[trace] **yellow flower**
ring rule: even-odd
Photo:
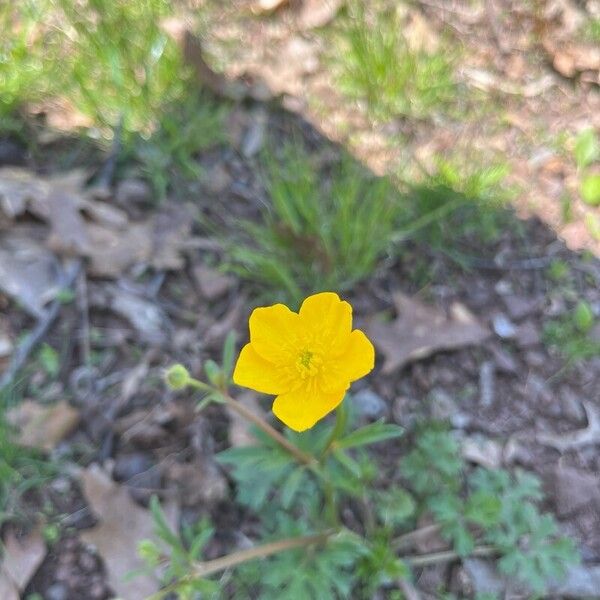
[[[249,319],[250,342],[242,349],[232,377],[236,384],[264,393],[277,395],[273,405],[273,413],[289,427],[298,432],[311,427],[341,403],[351,383],[369,373],[374,367],[374,347],[361,330],[352,330],[352,307],[335,293],[326,292],[313,295],[305,299],[297,314],[282,304],[256,308]]]

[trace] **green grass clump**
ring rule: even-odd
[[[247,221],[242,224],[242,235],[230,245],[231,268],[261,289],[268,288],[272,300],[272,290],[280,292],[282,300],[297,301],[308,293],[320,290],[344,290],[373,272],[379,259],[389,250],[392,237],[406,206],[387,179],[369,176],[350,158],[343,158],[328,170],[318,167],[307,153],[300,146],[288,144],[281,149],[276,159],[270,150],[263,157],[265,186],[271,201],[263,212],[262,221],[258,223]]]
[[[20,400],[18,392],[6,389],[0,390],[0,528],[6,521],[12,521],[26,518],[27,510],[25,503],[27,496],[36,491],[52,477],[57,475],[57,467],[38,450],[24,447],[18,444],[15,439],[15,430],[7,423],[5,412],[9,406],[13,406]]]
[[[161,20],[173,15],[174,7],[170,0],[141,0],[137,2],[121,0],[27,0],[22,3],[0,5],[0,27],[9,33],[0,43],[0,131],[19,135],[14,115],[21,108],[32,102],[57,99],[66,100],[75,112],[88,118],[92,137],[110,140],[118,134],[124,158],[136,160],[143,176],[150,181],[159,200],[167,194],[168,182],[183,178],[196,179],[200,174],[196,158],[200,152],[223,141],[225,129],[223,119],[226,108],[198,93],[177,45],[161,27]]]
[[[156,195],[160,199],[165,197],[170,184],[176,185],[178,181],[199,179],[203,174],[197,158],[201,152],[226,141],[225,119],[228,108],[203,94],[191,93],[168,110],[162,112],[159,117],[157,126],[149,137],[138,135],[131,146],[131,155],[139,165],[140,174],[151,183]]]
[[[348,16],[342,29],[342,44],[336,51],[335,61],[342,90],[350,97],[366,103],[369,114],[377,120],[387,120],[402,115],[423,118],[448,105],[456,94],[451,53],[443,51],[412,50],[402,31],[409,25],[392,10],[375,9],[369,13],[361,2],[353,2],[349,9]]]
[[[568,366],[578,362],[600,356],[600,342],[591,333],[597,321],[590,306],[586,301],[580,300],[572,311],[561,317],[548,322],[544,328],[544,340],[546,344],[557,351],[565,358]]]
[[[169,0],[142,0],[135,2],[115,0],[27,0],[19,3],[3,3],[0,7],[0,23],[7,34],[0,42],[0,114],[6,115],[25,103],[55,96],[66,97],[80,113],[89,117],[97,126],[112,127],[121,122],[126,131],[149,129],[161,107],[182,96],[186,79],[179,50],[160,26],[160,20],[172,13]]]

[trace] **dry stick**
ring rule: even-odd
[[[454,551],[448,550],[450,551],[444,551],[422,555],[408,556],[399,557],[404,561],[408,562],[411,567],[423,567],[452,561],[462,558],[459,554]],[[498,553],[498,550],[492,546],[478,546],[469,555],[469,557],[489,557]]]
[[[288,538],[232,553],[210,561],[194,563],[191,573],[167,586],[147,600],[158,600],[175,591],[183,583],[199,578],[203,578],[254,559],[265,558],[274,554],[296,548],[304,547],[325,542],[332,535],[337,532],[329,530],[319,534],[292,538]]]
[[[295,457],[299,462],[308,466],[316,466],[317,462],[315,458],[306,453],[290,442],[277,430],[241,403],[225,393],[221,393],[227,406],[234,410],[244,418],[251,422],[268,435]]]
[[[323,543],[336,532],[333,529],[322,533],[306,536],[290,538],[280,540],[233,553],[213,560],[196,564],[192,571],[192,577],[202,578],[254,559],[267,557],[277,553],[296,548]]]
[[[77,303],[81,318],[81,327],[79,339],[83,365],[89,365],[91,361],[90,328],[89,315],[89,309],[87,283],[85,270],[81,270],[80,274],[77,280]]]
[[[39,320],[34,328],[19,346],[13,355],[9,366],[0,379],[0,390],[12,384],[14,378],[24,365],[33,349],[39,344],[46,334],[52,324],[58,316],[62,304],[60,300],[56,298],[50,306]],[[82,261],[78,260],[64,276],[60,283],[62,288],[70,288],[76,279],[82,266]]]

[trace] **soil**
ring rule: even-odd
[[[575,299],[585,299],[600,315],[600,261],[591,254],[573,251],[557,233],[574,229],[556,220],[558,194],[547,195],[542,167],[523,194],[546,201],[532,210],[517,206],[519,215],[542,214],[517,222],[517,215],[509,211],[505,218],[511,223],[493,243],[471,238],[451,240],[467,259],[467,269],[423,241],[407,243],[396,261],[383,263],[377,273],[348,294],[360,322],[382,311],[394,316],[393,293],[399,290],[445,310],[458,300],[494,332],[481,346],[435,354],[387,376],[377,371],[357,387],[372,390],[383,402],[386,417],[408,428],[422,417],[448,419],[459,437],[490,439],[502,448],[501,464],[537,472],[546,484],[547,508],[557,513],[562,529],[576,540],[586,564],[600,563],[600,513],[591,505],[566,514],[557,503],[556,468],[570,466],[585,474],[599,474],[600,462],[596,443],[562,452],[539,442],[539,434],[562,434],[587,427],[586,406],[600,410],[600,357],[567,365],[563,356],[543,340],[546,323],[571,314]],[[225,291],[209,301],[200,291],[193,271],[198,265],[221,261],[222,251],[198,224],[195,234],[206,242],[200,249],[188,251],[185,268],[171,273],[125,274],[116,284],[121,289],[133,289],[167,316],[170,335],[159,344],[145,343],[130,323],[92,301],[110,284],[105,280],[88,278],[89,323],[84,324],[79,309],[67,304],[46,340],[61,353],[61,372],[52,387],[43,372],[32,373],[32,380],[50,399],[66,397],[82,412],[80,426],[55,452],[83,465],[96,462],[114,465],[114,477],[130,487],[135,500],[145,504],[153,491],[176,499],[183,505],[182,519],[190,521],[209,513],[219,532],[208,554],[218,557],[255,528],[253,517],[233,504],[222,473],[206,469],[192,488],[202,492],[191,496],[187,478],[196,466],[228,446],[230,427],[226,414],[215,406],[196,416],[193,398],[170,393],[159,383],[163,367],[182,361],[197,375],[205,358],[218,358],[227,327],[236,328],[240,342],[247,336],[246,325],[255,290],[240,281],[234,281]],[[239,148],[260,113],[271,135],[303,140],[314,153],[343,152],[323,134],[340,141],[333,113],[315,115],[310,103],[330,79],[321,67],[301,76],[308,93],[284,93],[283,104],[289,106],[297,99],[293,113],[275,103],[236,105],[231,114],[232,144],[197,157],[209,177],[189,188],[185,201],[199,214],[226,230],[240,217],[258,218],[266,195],[258,177],[257,158],[245,156]],[[78,531],[94,524],[80,490],[69,477],[50,483],[52,513],[66,515],[66,526],[24,594],[40,593],[45,600],[101,600],[112,596],[101,559],[78,538]],[[526,130],[518,140],[510,131],[504,132],[502,149],[516,166],[527,164],[544,143],[528,138],[533,114],[559,131],[570,119],[600,115],[593,86],[556,80],[552,93],[534,100],[512,99]],[[241,39],[252,40],[255,56],[239,61],[232,70],[247,70],[249,64],[269,64],[275,24],[254,20]],[[9,139],[0,141],[0,164],[23,164],[39,172],[53,172],[52,154],[44,164]],[[411,129],[406,154],[416,153],[430,134],[450,146],[445,125],[416,123]],[[463,41],[477,48],[477,57],[494,55],[489,46],[498,44],[490,24],[476,36],[463,35]],[[27,331],[33,321],[0,296],[11,332]],[[91,344],[97,360],[94,367],[84,367],[81,341],[85,327],[103,334]],[[376,162],[381,153],[364,144],[356,154],[379,173],[400,156]],[[298,34],[292,11],[278,21],[278,44]],[[449,21],[459,30],[465,25],[454,21],[461,12],[431,10],[425,2],[421,8],[430,19]],[[577,235],[566,235],[568,245],[596,249],[595,241],[584,234],[577,217]],[[78,155],[73,144],[74,163],[101,169],[95,150]],[[556,282],[548,268],[553,261],[564,261],[569,275]],[[399,449],[392,445],[380,454],[383,465],[392,470]],[[457,582],[456,572],[430,570],[432,579]],[[563,157],[561,181],[570,180],[574,167]],[[223,13],[220,22],[228,23],[230,38],[240,22]],[[425,264],[430,278],[425,286],[416,265]],[[500,23],[513,35],[518,29],[511,20]],[[118,176],[108,199],[115,203]],[[516,177],[527,179],[532,173],[516,170]],[[347,122],[365,122],[345,113]],[[144,375],[135,379],[134,372],[142,365]],[[297,114],[298,105],[305,110],[306,119]],[[304,31],[309,43],[320,44]],[[470,139],[463,130],[460,144]],[[376,146],[384,137],[378,129]],[[477,144],[490,144],[480,136]],[[123,401],[126,382],[131,385]],[[69,149],[69,139],[59,142]],[[226,34],[215,28],[215,37]]]

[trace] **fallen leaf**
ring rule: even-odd
[[[83,492],[92,511],[99,521],[95,527],[81,532],[83,541],[94,546],[104,561],[110,585],[119,597],[129,600],[143,600],[157,591],[159,587],[158,581],[145,572],[127,580],[128,575],[142,568],[144,564],[137,554],[137,545],[142,539],[154,538],[154,526],[151,513],[133,502],[126,487],[116,484],[98,465],[93,465],[81,472],[80,476]],[[175,530],[178,511],[175,503],[167,503],[163,507],[168,524]]]
[[[571,467],[562,465],[559,463],[556,467],[553,474],[553,479],[557,512],[558,516],[567,516],[589,505],[593,505],[600,511],[600,477],[596,474]]]
[[[29,202],[37,198],[45,196],[47,192],[47,184],[30,171],[22,168],[8,167],[0,168],[0,207],[6,216],[12,219],[24,213],[27,209]]]
[[[51,405],[43,405],[31,400],[25,400],[16,407],[8,412],[8,419],[11,424],[20,429],[17,440],[20,445],[39,449],[48,452],[52,450],[75,429],[79,422],[80,417],[79,412],[64,400]]]
[[[90,223],[87,227],[87,233],[89,237],[89,245],[86,254],[90,259],[88,270],[94,276],[116,278],[129,267],[137,263],[145,262],[150,256],[152,247],[151,238],[151,230],[147,223],[131,224],[125,231],[116,230]]]
[[[92,190],[84,187],[88,175],[80,170],[60,174],[51,178],[45,178],[35,175],[24,169],[0,169],[0,205],[8,215],[17,216],[26,211],[47,222],[50,228],[46,241],[47,246],[56,253],[70,256],[75,255],[89,259],[89,271],[92,275],[115,278],[128,268],[138,263],[146,263],[158,269],[180,269],[183,265],[183,259],[180,255],[191,233],[192,217],[186,207],[174,206],[160,211],[143,221],[130,222],[125,212],[95,198]]]
[[[563,434],[545,433],[541,432],[536,435],[536,441],[543,445],[550,446],[562,452],[583,447],[594,444],[600,444],[600,410],[596,406],[589,402],[583,402],[588,421],[587,427],[573,432],[568,432]]]
[[[3,556],[0,565],[0,597],[4,600],[10,600],[14,598],[18,600],[19,596],[18,592],[22,592],[46,556],[47,550],[42,536],[40,527],[36,527],[25,536],[17,537],[12,528],[8,529],[3,541]]]
[[[62,278],[62,267],[54,255],[40,244],[37,240],[43,237],[43,228],[37,227],[14,227],[8,232],[3,234],[0,240],[0,289],[19,303],[22,308],[35,318],[40,318],[45,312],[44,306],[57,295],[60,289],[60,282]]]
[[[166,476],[173,482],[177,484],[181,501],[184,506],[193,507],[212,505],[227,498],[229,488],[226,478],[212,458],[197,458],[191,463],[174,463],[167,469]]]
[[[409,362],[421,359],[443,350],[451,350],[467,346],[480,344],[489,336],[489,332],[463,305],[456,303],[451,307],[451,315],[447,316],[439,310],[398,292],[393,295],[398,317],[390,324],[370,319],[366,326],[366,332],[385,357],[382,373],[389,374],[399,369]]]
[[[245,304],[245,296],[240,296],[232,303],[231,307],[225,315],[220,320],[213,323],[206,331],[203,336],[203,342],[206,347],[220,347],[220,346],[229,332],[235,329],[242,314]]]
[[[343,0],[304,0],[300,13],[299,18],[300,27],[304,29],[313,29],[323,27],[332,21],[335,17],[343,4]]]
[[[15,584],[0,566],[0,597],[4,600],[20,600],[20,596]]]
[[[584,71],[592,71],[596,73],[600,71],[600,49],[591,45],[575,44],[571,44],[566,46],[561,46],[557,48],[552,48],[553,66],[560,74],[566,77],[571,78]]]
[[[171,323],[164,311],[155,303],[133,292],[111,284],[106,284],[90,293],[90,305],[110,310],[126,319],[135,329],[140,339],[150,344],[161,346],[168,340],[168,335],[172,328]]]
[[[201,264],[195,265],[192,272],[196,283],[203,297],[210,301],[215,300],[227,293],[236,282],[232,277],[223,274],[216,270]]]

